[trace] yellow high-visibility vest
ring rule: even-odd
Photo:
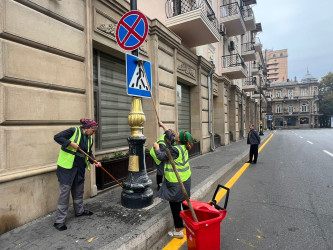
[[[188,152],[185,146],[186,145],[177,145],[173,147],[175,147],[179,150],[179,155],[177,159],[173,159],[176,166],[177,170],[182,181],[183,183],[191,177],[191,171],[190,167],[189,160]],[[166,179],[170,182],[174,183],[178,182],[176,175],[174,171],[170,162],[171,161],[167,161],[164,167],[164,175]]]
[[[151,155],[156,164],[156,165],[160,165],[161,163],[161,161],[157,159],[157,157],[153,146],[150,151],[150,155]],[[157,143],[162,145],[166,146],[165,139],[164,141],[165,137],[165,134],[164,134],[159,138],[157,139]]]
[[[57,163],[59,166],[67,169],[71,169],[73,166],[74,160],[76,155],[82,155],[85,159],[86,167],[89,171],[90,170],[89,161],[88,157],[84,156],[85,155],[77,151],[77,150],[70,146],[65,147],[61,147]],[[75,129],[75,133],[73,135],[69,140],[78,144],[79,145],[80,144],[81,136],[81,131],[80,127],[76,127]],[[89,155],[91,145],[93,141],[91,136],[89,136],[88,139],[88,152],[87,152]]]

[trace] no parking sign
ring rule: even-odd
[[[130,11],[125,14],[120,20],[117,26],[116,33],[116,37],[118,45],[125,50],[134,50],[138,48],[145,40],[147,36],[149,27],[147,19],[144,14],[139,11]]]

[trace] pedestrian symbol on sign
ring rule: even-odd
[[[149,91],[148,83],[144,75],[144,72],[142,68],[142,64],[137,64],[137,66],[135,70],[134,74],[130,82],[130,87],[133,88],[138,89],[142,90],[141,89]]]
[[[127,89],[127,93],[128,95],[151,98],[151,95],[150,90],[152,89],[151,76],[151,62],[142,60],[135,56],[128,54],[126,54],[126,67]]]

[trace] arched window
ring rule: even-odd
[[[289,108],[289,113],[293,113],[294,110],[292,105],[290,105]]]
[[[302,112],[307,112],[307,104],[303,103],[301,109],[302,107]]]
[[[276,113],[281,113],[281,109],[280,105],[277,105],[276,108]]]

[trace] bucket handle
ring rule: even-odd
[[[230,189],[220,184],[219,184],[216,189],[213,196],[212,201],[209,203],[212,205],[217,209],[220,210],[225,210],[227,207],[229,195]],[[216,204],[218,203],[216,202],[215,198],[218,192],[219,188],[223,188],[223,189],[227,190],[227,192],[225,200],[224,206],[223,208]]]

